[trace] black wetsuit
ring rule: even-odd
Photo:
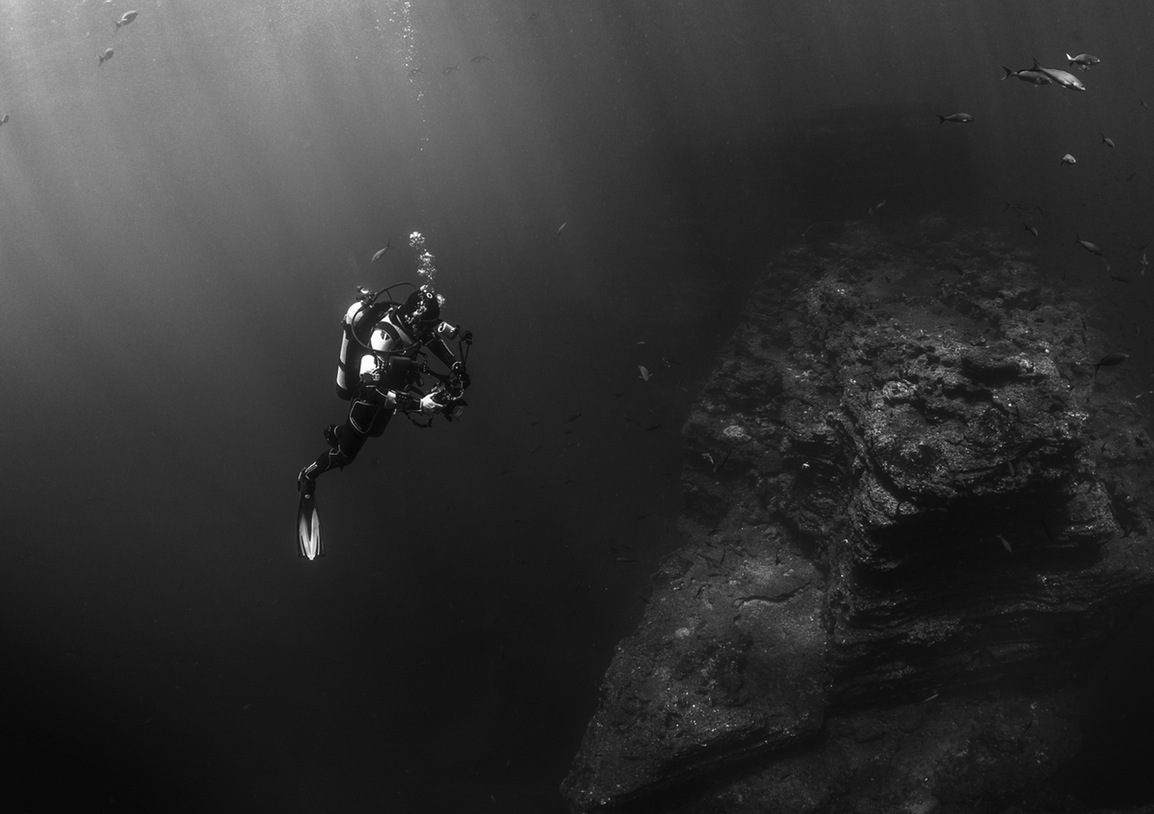
[[[325,431],[331,447],[300,473],[300,487],[311,494],[316,477],[334,467],[340,468],[351,463],[369,438],[381,436],[397,409],[398,399],[414,402],[426,394],[419,389],[421,382],[420,367],[416,360],[418,353],[424,346],[451,371],[459,368],[458,361],[444,340],[457,335],[458,329],[443,322],[419,323],[412,327],[402,320],[396,309],[390,309],[376,324],[371,335],[375,368],[371,373],[362,375],[354,390],[346,421]]]

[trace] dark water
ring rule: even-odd
[[[681,423],[758,267],[817,223],[874,217],[880,222],[935,213],[1004,221],[1008,239],[1033,245],[1054,282],[1092,295],[1117,347],[1134,358],[1118,379],[1137,393],[1149,387],[1147,281],[1138,257],[1151,232],[1153,76],[1147,42],[1154,12],[1136,3],[1008,2],[383,2],[141,2],[139,19],[114,33],[125,3],[47,2],[3,6],[0,15],[0,196],[0,337],[4,544],[0,607],[5,751],[0,810],[85,810],[562,811],[558,791],[615,644],[636,622],[655,561],[674,547]],[[425,234],[450,318],[475,332],[469,411],[461,422],[421,431],[398,420],[347,470],[319,481],[328,557],[310,564],[294,556],[295,472],[322,450],[321,428],[344,414],[332,391],[341,316],[357,286],[415,278],[409,232]],[[1001,66],[1062,65],[1065,51],[1098,54],[1084,94],[999,80]],[[1074,233],[1103,245],[1112,271],[1074,244]],[[938,126],[936,113],[972,112],[974,124]],[[1036,240],[1005,199],[1030,207]],[[368,258],[390,238],[397,249],[371,267]]]

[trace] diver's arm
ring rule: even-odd
[[[374,355],[367,354],[362,357],[360,380],[364,389],[380,398],[387,406],[398,407],[399,403],[409,396],[389,387],[385,374],[384,367]]]

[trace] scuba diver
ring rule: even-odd
[[[460,416],[466,403],[462,395],[471,382],[465,368],[472,334],[439,319],[443,299],[428,284],[415,289],[403,303],[380,297],[407,283],[400,283],[372,293],[363,288],[343,318],[343,336],[336,382],[337,396],[351,402],[345,423],[329,426],[323,431],[330,448],[298,473],[298,542],[300,555],[311,560],[323,554],[315,497],[316,477],[333,468],[342,468],[353,461],[368,438],[381,436],[394,413],[401,412],[421,427],[431,426],[433,415],[443,415],[448,421]],[[425,359],[425,347],[447,368],[447,373],[434,372]],[[457,339],[459,359],[446,342]],[[424,385],[426,375],[436,383],[426,389]]]

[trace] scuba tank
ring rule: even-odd
[[[376,301],[379,296],[397,285],[412,285],[407,283],[400,283],[373,293],[361,288],[359,297],[348,309],[342,320],[342,339],[336,377],[336,392],[339,398],[346,401],[351,400],[360,378],[360,363],[365,353],[374,353],[369,342],[373,329],[388,310],[400,304],[392,300]]]

